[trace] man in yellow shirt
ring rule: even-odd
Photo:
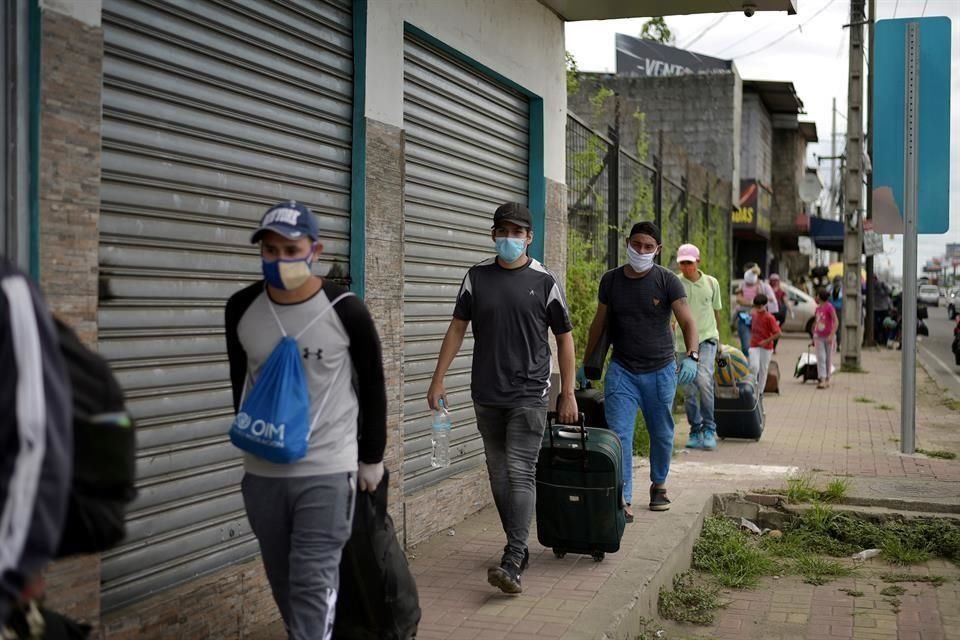
[[[722,296],[717,279],[700,271],[700,251],[693,243],[679,246],[677,259],[681,273],[680,280],[687,294],[688,305],[698,330],[699,358],[696,377],[692,383],[683,386],[686,414],[691,427],[686,447],[713,450],[717,445],[714,411],[714,370],[719,338],[720,313],[722,308]],[[681,332],[675,331],[677,359],[684,357],[686,349]]]

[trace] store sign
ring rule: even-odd
[[[770,236],[770,227],[771,193],[759,181],[751,180],[741,180],[741,193],[738,207],[734,208],[731,213],[731,220],[734,230],[750,231],[766,238]]]
[[[731,73],[731,61],[691,53],[685,50],[658,43],[654,41],[616,33],[616,69],[618,75],[661,76],[671,76],[698,73]]]

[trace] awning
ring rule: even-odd
[[[823,250],[838,252],[843,252],[844,234],[844,227],[842,222],[811,216],[809,219],[809,234],[816,248]]]

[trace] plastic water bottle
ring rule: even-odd
[[[452,426],[450,414],[444,403],[443,399],[438,400],[438,409],[434,412],[432,426],[432,443],[431,466],[435,468],[440,468],[450,466],[449,447],[449,439]]]

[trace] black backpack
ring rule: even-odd
[[[340,585],[336,606],[335,624],[333,636],[336,640],[406,640],[415,638],[421,614],[417,589],[403,550],[398,542],[392,519],[387,512],[388,476],[386,472],[375,493],[358,491],[351,536],[343,551],[340,567]]]
[[[101,356],[86,347],[72,330],[59,320],[55,319],[61,348],[72,390],[74,437],[74,468],[66,518],[57,557],[105,551],[119,543],[125,535],[125,519],[127,506],[136,497],[135,480],[135,462],[136,444],[133,422],[126,410],[123,392],[108,364]]]

